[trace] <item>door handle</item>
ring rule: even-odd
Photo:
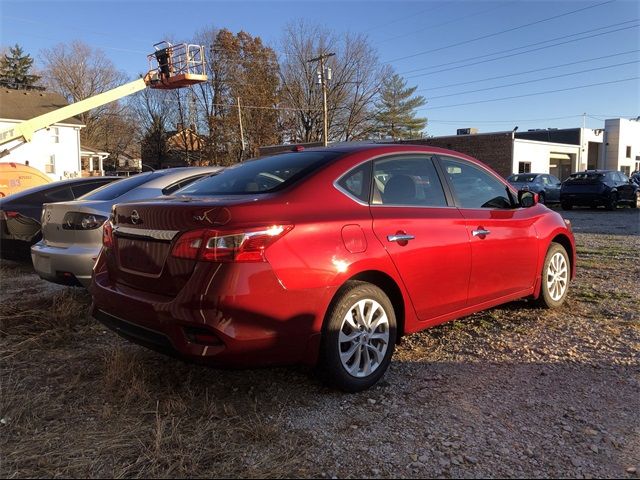
[[[491,233],[490,231],[485,229],[481,227],[480,226],[477,230],[473,230],[472,233],[472,234],[474,237],[478,236],[482,237],[487,235]]]
[[[400,233],[393,235],[388,235],[387,238],[389,242],[407,242],[410,240],[416,239],[414,235],[406,234],[398,234]]]

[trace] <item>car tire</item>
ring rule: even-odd
[[[561,204],[561,208],[564,210],[572,210],[573,206],[573,205],[569,203],[564,202],[562,203]]]
[[[369,283],[358,281],[350,281],[345,284],[336,295],[327,312],[323,328],[318,372],[325,382],[344,391],[352,393],[370,388],[383,376],[390,364],[396,342],[397,326],[394,308],[388,296],[378,287]]]
[[[634,197],[634,199],[631,203],[631,208],[638,208],[638,206],[640,203],[640,192],[637,192]]]
[[[569,256],[565,248],[560,244],[553,242],[548,249],[542,269],[541,280],[541,289],[540,294],[537,300],[537,304],[544,308],[559,308],[565,302],[569,288],[570,276],[570,263]]]
[[[616,209],[617,205],[617,195],[614,193],[609,196],[609,197],[606,202],[605,205],[606,210],[611,211]]]

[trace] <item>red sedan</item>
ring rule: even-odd
[[[376,383],[388,368],[398,338],[518,298],[530,297],[549,308],[559,307],[565,300],[576,262],[574,238],[569,225],[559,215],[539,203],[532,192],[517,192],[492,171],[475,159],[448,150],[412,145],[361,145],[286,153],[247,162],[197,182],[177,192],[173,198],[116,205],[104,232],[104,246],[95,268],[92,285],[94,317],[131,341],[183,358],[219,365],[249,366],[292,363],[314,364],[329,383],[348,391],[360,391]]]

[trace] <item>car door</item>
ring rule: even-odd
[[[505,184],[492,172],[466,160],[445,156],[439,156],[441,168],[451,189],[460,212],[464,219],[471,245],[471,267],[468,300],[468,305],[473,306],[531,289],[536,281],[538,258],[538,242],[534,224],[537,217],[536,208],[514,208]]]
[[[392,259],[408,292],[419,320],[424,321],[461,309],[466,305],[471,256],[469,240],[464,219],[449,197],[449,201],[435,168],[432,157],[426,154],[408,154],[381,158],[373,161],[371,212],[373,219],[373,231]]]

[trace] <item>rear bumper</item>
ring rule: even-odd
[[[597,205],[605,205],[609,199],[609,195],[605,193],[561,193],[560,198],[561,203],[568,203],[574,205],[582,205],[586,206]]]
[[[190,281],[175,298],[145,292],[120,284],[113,284],[104,268],[95,274],[90,289],[93,298],[92,316],[126,339],[157,351],[190,361],[221,366],[246,367],[303,363],[312,365],[317,362],[318,348],[317,336],[323,322],[315,314],[326,290],[295,292],[284,289],[267,264],[245,264],[240,267],[230,264],[224,264],[212,270],[211,265],[198,265]],[[243,289],[256,287],[254,294]],[[213,286],[203,291],[203,284]]]
[[[66,285],[70,285],[88,287],[91,281],[92,270],[96,259],[100,251],[100,247],[81,247],[73,245],[67,248],[47,246],[42,241],[31,247],[31,256],[34,268],[40,277],[51,282]]]

